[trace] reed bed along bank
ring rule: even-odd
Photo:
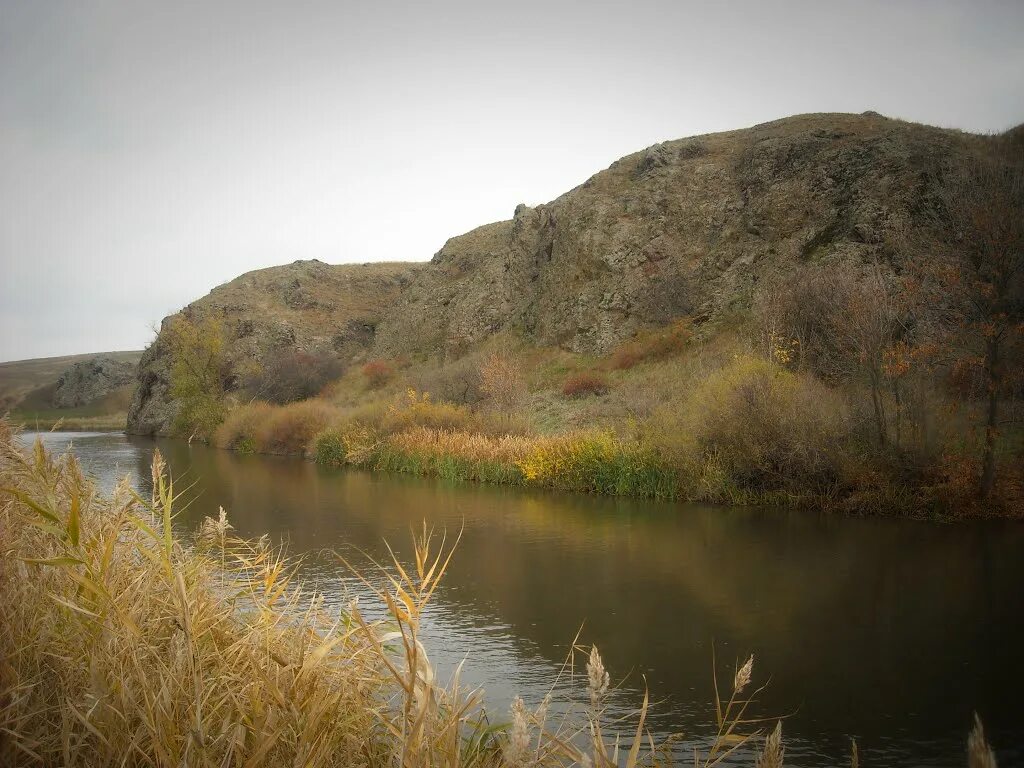
[[[1019,470],[1006,460],[1001,491],[982,503],[974,490],[975,463],[961,452],[940,460],[913,450],[873,445],[843,399],[810,376],[790,372],[770,361],[739,355],[706,376],[674,405],[655,408],[647,418],[569,428],[551,432],[538,431],[521,413],[435,401],[429,393],[412,389],[348,408],[318,398],[277,406],[259,402],[234,407],[210,438],[215,446],[244,452],[304,455],[326,466],[345,466],[434,477],[456,482],[472,481],[608,495],[738,505],[754,504],[815,507],[851,513],[951,518],[978,515],[1021,516]]]
[[[474,412],[450,403],[433,401],[428,394],[410,390],[394,401],[346,412],[321,400],[308,400],[280,407],[256,402],[234,409],[213,436],[214,445],[244,452],[305,454],[324,466],[354,466],[367,469],[438,477],[453,481],[473,481],[615,495],[672,499],[682,495],[679,474],[636,440],[618,438],[609,430],[578,430],[556,435],[534,434],[507,415]]]

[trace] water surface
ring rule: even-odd
[[[553,494],[321,468],[299,459],[240,455],[177,441],[155,441],[116,434],[46,433],[41,439],[58,452],[72,444],[84,467],[107,490],[126,474],[146,493],[152,452],[158,444],[179,484],[192,484],[193,502],[178,522],[187,531],[223,505],[240,535],[285,538],[294,554],[358,548],[385,559],[384,539],[408,556],[410,530],[427,523],[453,533],[464,527],[462,542],[425,627],[427,646],[442,672],[466,658],[464,681],[484,687],[491,710],[503,718],[514,693],[535,705],[545,695],[581,625],[583,642],[597,644],[615,681],[623,681],[612,701],[616,712],[639,706],[645,679],[657,704],[650,722],[659,733],[682,732],[685,739],[706,737],[712,722],[712,652],[723,668],[753,651],[757,679],[772,678],[758,711],[790,715],[785,724],[788,766],[846,765],[850,737],[858,739],[863,765],[961,766],[973,710],[981,713],[1002,765],[1024,764],[1024,685],[1022,597],[1024,593],[1024,525],[1003,522],[944,525],[881,519],[852,519],[804,511],[722,508]],[[348,586],[343,570],[333,557],[310,557],[304,572],[340,603]]]

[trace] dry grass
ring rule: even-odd
[[[3,648],[0,762],[9,765],[208,765],[357,764],[387,753],[375,718],[385,677],[366,636],[323,610],[292,581],[292,568],[263,541],[251,545],[231,539],[224,518],[207,526],[208,552],[185,548],[171,536],[174,490],[158,459],[154,464],[152,499],[141,499],[123,483],[108,500],[98,496],[70,456],[55,460],[38,445],[32,455],[22,455],[7,432],[0,436],[0,484],[5,488],[0,527],[4,552],[0,612]]]
[[[39,431],[124,431],[127,423],[127,412],[112,413],[108,415],[86,416],[81,416],[62,414],[57,410],[42,414],[35,412],[10,412],[9,419],[14,423],[21,424],[27,429]]]
[[[316,436],[341,416],[338,409],[319,399],[311,399],[280,406],[257,402],[239,406],[232,410],[214,433],[212,440],[214,445],[246,453],[305,454]]]
[[[389,443],[397,449],[412,452],[427,452],[439,455],[449,455],[466,459],[517,464],[523,461],[536,444],[536,439],[517,435],[489,436],[481,433],[463,432],[418,426],[391,436]]]
[[[265,453],[304,454],[317,434],[324,430],[337,416],[337,410],[328,404],[318,399],[311,399],[290,404],[274,410],[270,413],[269,417],[256,434],[258,449]]]
[[[608,366],[614,370],[623,370],[630,369],[643,362],[663,360],[682,352],[692,339],[692,331],[688,320],[680,319],[664,327],[640,331],[634,338],[624,343],[614,350],[608,361]]]
[[[216,447],[237,450],[243,452],[252,452],[257,449],[256,436],[262,426],[274,411],[274,406],[263,402],[254,402],[236,407],[230,411],[223,422],[215,431],[212,438],[212,442]]]

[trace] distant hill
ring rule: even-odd
[[[133,366],[137,365],[142,356],[142,351],[117,351],[32,359],[0,363],[0,414],[10,412],[14,420],[23,422],[29,427],[37,425],[47,427],[61,419],[67,420],[70,425],[105,427],[122,426],[133,386],[120,387],[118,391],[105,393],[94,401],[71,408],[60,408],[54,405],[58,382],[64,374],[82,368],[81,364],[100,359],[106,359]]]
[[[68,354],[57,357],[38,357],[26,360],[13,360],[9,362],[0,362],[0,411],[8,411],[25,407],[34,408],[53,408],[52,395],[60,375],[79,362],[84,362],[100,356],[109,357],[136,365],[142,354],[141,350],[119,352],[93,352],[85,354]]]

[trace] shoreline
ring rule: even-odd
[[[912,503],[921,497],[921,488],[902,487],[894,500],[891,488],[878,488],[878,497],[869,496],[861,489],[833,490],[827,493],[782,491],[738,492],[728,495],[701,495],[687,492],[678,476],[679,470],[664,464],[656,469],[664,475],[677,474],[674,486],[661,485],[662,492],[643,492],[657,486],[641,487],[571,474],[561,465],[543,476],[529,478],[516,467],[471,456],[459,456],[439,451],[406,451],[386,437],[352,456],[324,455],[318,451],[317,442],[332,430],[324,430],[302,450],[259,450],[254,446],[217,445],[214,441],[200,441],[205,447],[245,455],[299,458],[325,468],[338,469],[350,468],[380,474],[406,475],[443,480],[455,484],[477,483],[547,492],[566,493],[728,507],[772,507],[819,511],[848,517],[889,517],[941,523],[982,520],[1022,520],[1024,514],[1006,505],[982,505],[970,502],[956,511],[925,509]],[[643,450],[637,441],[621,441],[617,447],[625,456]],[[121,430],[127,436],[186,441],[183,437],[139,434]],[[543,439],[556,440],[574,437],[562,435]],[[592,463],[593,474],[599,474],[600,467]],[[463,436],[457,432],[447,432],[451,436]],[[613,464],[616,456],[606,454]]]

